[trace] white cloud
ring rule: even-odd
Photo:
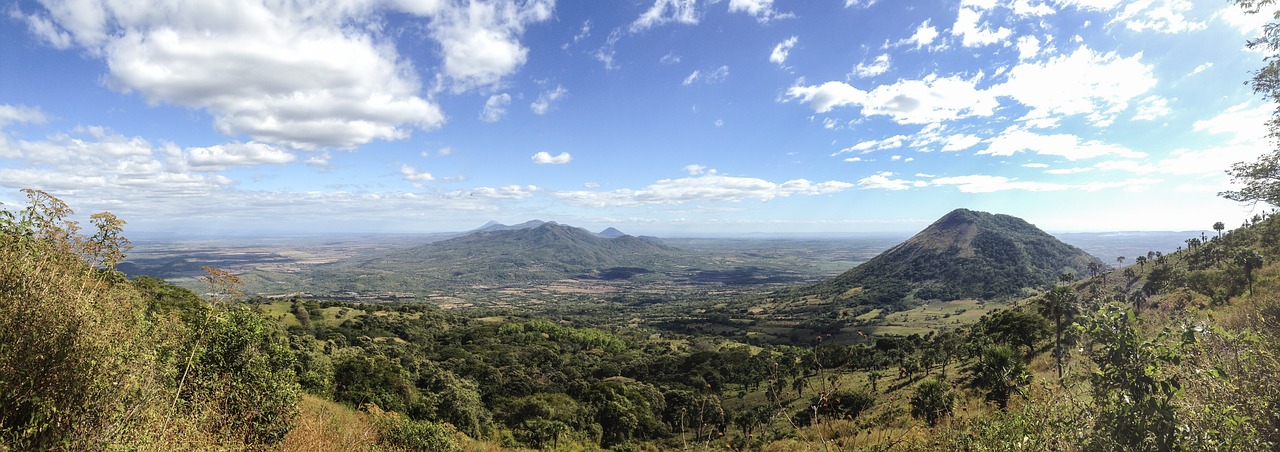
[[[874,5],[879,0],[845,0],[845,8],[868,8]]]
[[[286,164],[296,160],[296,156],[292,153],[261,143],[252,142],[244,143],[236,143],[187,149],[188,160],[193,170],[201,171],[220,170],[234,166],[249,166],[265,164]]]
[[[1100,54],[1082,46],[1069,55],[1060,55],[1046,61],[1021,63],[1009,71],[1006,82],[991,89],[1000,96],[1008,96],[1032,109],[1023,120],[1033,121],[1065,115],[1084,114],[1095,126],[1106,126],[1113,122],[1118,115],[1129,106],[1130,101],[1155,87],[1156,81],[1151,67],[1142,63],[1142,53],[1125,58],[1113,53]]]
[[[707,171],[707,167],[700,165],[695,164],[691,164],[684,167],[685,172],[691,175],[697,175],[702,174]]]
[[[694,71],[682,81],[683,85],[687,86],[699,81],[701,81],[708,84],[721,82],[727,78],[729,74],[729,66],[720,66],[720,67],[708,73],[704,73],[698,69]]]
[[[1019,37],[1017,40],[1016,46],[1019,51],[1019,59],[1024,60],[1031,59],[1037,56],[1040,50],[1041,42],[1034,36],[1027,35]]]
[[[33,30],[56,46],[77,46],[106,62],[108,87],[142,95],[146,100],[208,110],[219,132],[230,135],[248,134],[256,141],[300,148],[357,146],[376,140],[395,140],[407,137],[412,129],[430,129],[443,124],[444,116],[439,107],[420,93],[422,85],[413,66],[372,21],[385,8],[427,17],[428,35],[439,43],[443,52],[442,75],[454,82],[455,89],[494,85],[523,65],[528,51],[518,41],[527,24],[548,20],[552,9],[550,1],[510,2],[432,3],[341,1],[320,4],[315,0],[283,3],[240,0],[231,3],[198,1],[172,3],[156,1],[126,3],[88,0],[67,3],[47,2],[47,10],[25,17]]]
[[[817,86],[793,86],[788,89],[786,95],[788,99],[798,99],[803,102],[809,103],[816,113],[825,113],[836,107],[860,104],[866,100],[867,93],[843,82],[831,81]]]
[[[0,104],[0,129],[12,124],[37,124],[46,122],[48,118],[39,108],[35,108],[19,105]]]
[[[532,161],[537,164],[568,164],[572,159],[571,155],[566,152],[562,152],[554,157],[546,151],[541,151],[532,156]]]
[[[942,78],[935,75],[930,75],[921,80],[900,80],[890,85],[880,85],[868,93],[845,83],[833,81],[816,86],[794,86],[788,89],[787,98],[809,103],[816,113],[825,113],[836,107],[854,105],[862,105],[862,115],[886,115],[903,124],[925,124],[974,116],[990,116],[998,105],[996,98],[990,93],[976,88],[977,78],[968,80],[955,76]]]
[[[1083,167],[1078,167],[1074,168],[1069,168],[1053,169],[1047,170],[1044,172],[1048,174],[1059,175],[1066,175],[1083,173],[1093,171],[1093,168]]]
[[[621,29],[614,29],[607,37],[604,45],[592,53],[593,57],[604,64],[606,70],[611,70],[619,68],[614,61],[616,53],[616,46],[621,37],[622,32]],[[674,57],[678,61],[679,57]]]
[[[1047,168],[1050,166],[1049,165],[1042,163],[1026,163],[1028,164],[1024,164],[1021,166],[1028,168]]]
[[[866,154],[878,150],[884,150],[901,148],[905,143],[908,137],[904,135],[897,135],[880,140],[869,140],[863,141],[832,154],[830,156],[835,156],[847,153],[856,152]]]
[[[685,204],[700,202],[740,202],[753,199],[761,201],[767,201],[777,198],[801,195],[820,195],[840,192],[855,186],[847,182],[831,181],[816,183],[803,179],[799,179],[776,183],[756,178],[724,176],[708,170],[707,173],[691,177],[660,180],[642,189],[624,189],[609,191],[574,191],[553,193],[556,197],[572,204],[595,208],[606,207]]]
[[[943,152],[952,152],[959,151],[971,148],[982,141],[980,137],[968,134],[956,134],[948,136],[945,140],[945,143],[942,149]]]
[[[881,189],[898,191],[905,190],[915,187],[927,186],[927,183],[922,181],[912,181],[892,178],[895,174],[891,172],[882,172],[860,179],[857,183],[858,188],[863,189]]]
[[[1149,30],[1165,33],[1180,33],[1205,29],[1206,23],[1189,19],[1187,15],[1194,8],[1194,4],[1185,0],[1160,0],[1157,4],[1156,0],[1137,0],[1127,4],[1113,20],[1124,23],[1127,28],[1134,31],[1144,31]]]
[[[976,88],[977,79],[968,80],[955,76],[942,78],[935,75],[930,75],[921,80],[901,80],[891,85],[881,85],[870,91],[862,104],[864,115],[889,115],[897,122],[905,124],[925,124],[973,116],[989,116],[998,105],[997,100],[987,92]]]
[[[689,25],[697,24],[699,20],[696,8],[697,0],[655,0],[654,4],[630,25],[630,30],[635,33],[653,27],[672,22]]]
[[[1155,95],[1151,95],[1139,101],[1138,110],[1133,119],[1136,120],[1154,120],[1167,115],[1171,113],[1172,111],[1168,104],[1168,100],[1162,97]]]
[[[986,193],[1011,190],[1017,190],[1038,192],[1049,191],[1060,191],[1073,188],[1069,185],[1024,181],[1020,181],[1000,176],[977,175],[948,177],[933,179],[930,184],[936,186],[954,186],[960,191],[966,193]]]
[[[413,167],[407,164],[401,166],[400,171],[404,179],[408,181],[418,183],[423,182],[434,181],[435,177],[428,172],[422,171],[418,171]]]
[[[889,71],[891,65],[889,54],[885,53],[878,56],[870,63],[863,62],[855,66],[853,73],[857,76],[863,78],[869,78],[884,74]]]
[[[480,115],[481,120],[488,122],[495,122],[501,119],[506,113],[506,108],[511,102],[511,96],[505,92],[499,94],[491,95],[486,101]]]
[[[1056,3],[1063,7],[1074,7],[1080,9],[1092,11],[1108,11],[1116,8],[1122,4],[1125,0],[1055,0]]]
[[[960,7],[970,7],[982,10],[989,10],[994,9],[997,5],[997,0],[960,0]]]
[[[430,35],[440,44],[443,55],[443,73],[453,81],[455,91],[463,91],[475,88],[498,85],[503,78],[513,73],[526,62],[528,51],[518,40],[528,25],[545,21],[551,17],[554,4],[553,0],[533,0],[519,3],[513,1],[469,2],[462,4],[451,4],[440,2],[428,2],[435,11],[428,23]]]
[[[923,48],[932,44],[940,34],[936,27],[930,25],[931,20],[927,20],[918,26],[912,36],[897,42],[901,45],[910,44],[914,44],[916,49]]]
[[[1140,158],[1147,155],[1124,147],[1093,140],[1086,141],[1073,134],[1056,134],[1044,135],[1015,127],[1011,127],[1000,135],[990,140],[990,144],[986,149],[976,153],[981,155],[1010,156],[1020,152],[1030,152],[1041,155],[1059,156],[1071,161],[1094,158],[1107,155],[1114,155],[1129,158]]]
[[[1241,34],[1250,37],[1259,35],[1262,31],[1264,26],[1272,20],[1271,14],[1264,13],[1247,13],[1245,9],[1229,3],[1224,5],[1222,9],[1215,16],[1235,28]]]
[[[697,81],[700,76],[701,70],[695,70],[682,81],[682,85],[688,86]]]
[[[1002,27],[992,30],[989,24],[981,23],[981,12],[967,7],[961,7],[950,34],[961,37],[961,42],[964,47],[977,47],[984,46],[1007,40],[1012,33],[1010,29]]]
[[[541,93],[537,99],[530,105],[531,109],[535,114],[542,115],[548,112],[552,107],[554,102],[558,100],[568,93],[568,90],[558,84],[556,87],[548,91]]]
[[[1267,142],[1268,130],[1267,121],[1271,119],[1274,112],[1272,105],[1264,104],[1251,106],[1252,102],[1245,102],[1231,107],[1227,110],[1211,118],[1197,121],[1193,124],[1194,130],[1207,132],[1213,134],[1229,134],[1233,136],[1229,139],[1231,144],[1246,144],[1264,147]]]
[[[1015,15],[1027,17],[1028,16],[1045,16],[1053,14],[1057,12],[1056,10],[1044,2],[1033,0],[1015,0],[1010,7]]]
[[[781,66],[784,65],[791,49],[795,46],[798,41],[798,36],[793,36],[775,45],[769,57],[769,61]]]
[[[767,23],[771,20],[794,17],[789,13],[778,13],[773,7],[773,0],[729,0],[728,8],[729,12],[743,12],[756,18],[759,23]]]

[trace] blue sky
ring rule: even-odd
[[[667,236],[760,232],[912,232],[957,207],[1017,215],[1049,231],[1203,230],[1217,220],[1234,226],[1257,211],[1215,196],[1229,184],[1224,169],[1269,150],[1264,122],[1273,111],[1243,83],[1266,56],[1243,45],[1260,31],[1266,17],[1245,15],[1225,1],[1141,0],[788,1],[784,0],[485,1],[421,0],[199,0],[185,1],[21,0],[7,4],[0,33],[0,203],[22,205],[21,188],[40,188],[62,198],[81,214],[111,210],[140,232],[421,232],[465,230],[491,220],[512,224],[535,218],[588,227]]]

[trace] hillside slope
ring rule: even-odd
[[[799,290],[801,294],[846,300],[852,303],[901,308],[911,305],[910,300],[996,299],[1018,296],[1024,288],[1042,288],[1051,284],[1064,272],[1081,274],[1091,262],[1100,262],[1080,249],[1062,242],[1020,218],[1006,215],[957,209],[942,217],[913,237],[870,260],[832,279]]]

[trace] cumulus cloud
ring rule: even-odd
[[[857,183],[858,188],[863,189],[881,189],[898,191],[913,188],[919,188],[928,186],[928,183],[923,181],[913,181],[901,179],[894,179],[895,172],[881,172],[859,180]]]
[[[400,171],[404,179],[408,181],[418,183],[423,182],[434,181],[435,177],[431,173],[417,170],[413,167],[407,164],[401,166]]]
[[[981,142],[981,138],[970,134],[956,134],[946,137],[942,150],[944,152],[952,152],[959,151],[971,148]]]
[[[931,20],[927,20],[918,26],[911,37],[899,41],[898,45],[909,45],[914,44],[915,49],[920,49],[931,45],[937,39],[940,34],[936,27],[930,25]]]
[[[870,62],[862,62],[855,66],[853,73],[856,77],[867,78],[874,77],[888,72],[891,66],[889,53],[885,53],[878,56]]]
[[[576,205],[598,208],[605,207],[621,207],[651,205],[673,205],[703,202],[740,202],[748,200],[768,201],[777,198],[801,195],[818,195],[835,193],[849,189],[855,185],[846,182],[834,181],[815,183],[805,179],[799,179],[778,183],[756,178],[725,176],[710,170],[703,174],[684,178],[660,180],[642,189],[622,189],[610,191],[573,191],[553,193],[555,197]]]
[[[1037,56],[1040,50],[1041,43],[1037,37],[1028,35],[1019,37],[1017,41],[1016,46],[1019,51],[1019,59],[1024,60],[1031,59]]]
[[[635,33],[652,27],[674,22],[689,25],[697,24],[699,20],[697,9],[697,0],[655,0],[654,4],[630,25],[630,30]]]
[[[1157,3],[1153,0],[1142,0],[1128,3],[1112,21],[1124,23],[1126,28],[1135,31],[1153,31],[1165,33],[1182,33],[1190,31],[1201,30],[1208,26],[1205,22],[1193,20],[1187,17],[1194,7],[1192,2],[1184,0],[1165,0]]]
[[[889,85],[880,85],[869,92],[861,90],[845,83],[834,81],[815,86],[792,86],[786,93],[787,98],[809,103],[816,113],[825,113],[836,107],[856,105],[862,106],[862,115],[885,115],[902,124],[924,124],[975,116],[990,116],[999,103],[991,92],[976,88],[977,79],[964,79],[958,76],[940,77],[931,74],[920,80],[901,80]]]
[[[428,36],[440,44],[443,55],[440,75],[458,90],[494,85],[523,65],[528,52],[518,41],[527,25],[549,19],[553,7],[549,0],[452,3],[440,2],[386,2],[315,0],[282,3],[251,0],[167,2],[157,0],[123,3],[104,0],[86,0],[68,3],[48,2],[45,10],[23,16],[32,32],[61,48],[78,47],[107,64],[106,84],[121,91],[138,93],[148,101],[207,110],[219,131],[228,135],[247,135],[260,142],[297,148],[354,147],[374,141],[404,139],[413,129],[429,130],[440,126],[446,119],[439,106],[421,94],[422,84],[412,63],[398,54],[395,45],[378,24],[380,12],[402,12],[427,18]]]
[[[1268,132],[1267,121],[1271,119],[1274,111],[1272,106],[1267,104],[1253,105],[1253,102],[1245,102],[1233,106],[1212,118],[1196,121],[1193,125],[1194,130],[1207,132],[1213,134],[1231,134],[1230,143],[1235,144],[1266,144]]]
[[[47,119],[46,115],[38,108],[30,107],[19,105],[0,104],[0,128],[13,124],[33,124],[44,123]]]
[[[961,37],[961,44],[965,47],[980,47],[1004,41],[1013,33],[1010,29],[1003,27],[992,29],[989,24],[981,22],[982,14],[977,10],[962,6],[950,34]]]
[[[1007,81],[991,89],[995,94],[1010,97],[1032,109],[1023,120],[1036,121],[1064,115],[1084,115],[1096,126],[1110,125],[1132,100],[1154,88],[1156,80],[1151,67],[1143,63],[1141,52],[1125,58],[1113,52],[1102,54],[1082,46],[1070,54],[1060,55],[1044,61],[1020,63],[1008,72]]]
[[[798,36],[793,36],[775,45],[769,57],[769,61],[781,66],[785,64],[791,50],[795,46],[798,41]]]
[[[541,151],[532,156],[532,161],[536,164],[568,164],[572,159],[571,155],[566,152],[561,152],[560,154],[553,156],[549,153],[545,151]]]
[[[443,73],[453,81],[455,90],[459,91],[498,84],[506,76],[514,72],[527,61],[528,49],[521,44],[519,39],[528,25],[545,21],[550,18],[554,7],[554,0],[533,0],[520,3],[512,1],[476,2],[447,6],[437,3],[428,26],[432,37],[440,44],[443,54]]]
[[[756,18],[759,23],[767,23],[773,20],[792,17],[791,13],[780,13],[775,10],[773,6],[773,0],[729,0],[728,8],[729,12],[743,12]]]
[[[567,94],[568,90],[562,86],[558,85],[550,90],[542,92],[534,102],[530,106],[531,110],[536,114],[541,115],[546,114],[553,106],[553,104]]]
[[[1041,155],[1059,156],[1073,161],[1111,155],[1129,158],[1141,158],[1147,155],[1118,145],[1110,144],[1095,140],[1084,140],[1073,134],[1041,134],[1016,127],[1012,127],[991,140],[987,148],[977,153],[981,155],[1010,156],[1020,152],[1029,152]]]
[[[188,161],[191,165],[191,169],[201,171],[214,171],[221,170],[234,166],[249,166],[265,164],[286,164],[296,160],[296,156],[292,153],[266,144],[253,142],[243,143],[238,142],[222,145],[187,149]]]
[[[695,164],[691,164],[684,167],[685,172],[691,175],[697,175],[702,174],[706,172],[708,168],[702,165]]]
[[[1172,111],[1168,104],[1168,100],[1159,96],[1153,95],[1145,98],[1139,101],[1137,111],[1133,118],[1135,120],[1142,120],[1151,121],[1170,114]]]
[[[506,113],[506,108],[511,102],[511,97],[508,93],[493,94],[487,99],[481,112],[480,117],[483,121],[490,122],[495,122],[501,119]]]

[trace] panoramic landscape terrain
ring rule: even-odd
[[[515,0],[76,1],[18,0],[9,5],[0,32],[0,450],[547,451],[1255,451],[1280,449],[1280,38],[1280,6],[1272,1],[971,0],[790,2],[782,0],[571,2]]]

